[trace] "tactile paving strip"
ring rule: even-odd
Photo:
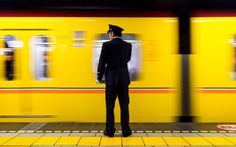
[[[38,133],[32,133],[5,133],[7,134],[2,133],[0,136],[0,147],[24,147],[55,146],[59,147],[74,146],[130,146],[128,147],[135,146],[194,146],[236,146],[236,132],[233,137],[232,133],[229,135],[225,133],[219,134],[212,133],[211,137],[209,132],[207,135],[202,135],[202,133],[194,133],[194,135],[190,133],[174,133],[167,133],[170,135],[166,135],[166,133],[157,133],[155,136],[155,133],[137,133],[130,137],[121,137],[120,133],[115,135],[117,136],[110,138],[110,137],[102,136],[99,131],[97,136],[95,132],[93,135],[89,135],[89,133]]]

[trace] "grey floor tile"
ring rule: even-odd
[[[25,131],[29,131],[30,130],[35,131],[39,129],[45,125],[47,124],[45,123],[31,123],[27,125],[20,129],[20,130]]]
[[[147,136],[173,136],[173,134],[171,133],[147,133]]]
[[[45,136],[69,136],[71,134],[69,133],[45,133],[44,137]]]
[[[197,133],[172,133],[174,137],[175,136],[199,136],[199,134]]]
[[[95,133],[70,133],[69,137],[70,136],[95,136],[97,134]]]
[[[77,130],[86,131],[91,131],[93,127],[93,123],[81,123],[77,124],[75,129]]]
[[[191,130],[199,130],[202,131],[200,130],[214,131],[219,131],[222,129],[217,128],[218,123],[190,123],[189,125],[193,126],[191,128]]]
[[[76,129],[77,129],[79,124],[77,123],[64,123],[61,125],[60,126],[58,129],[64,131],[72,131]]]
[[[37,130],[40,131],[42,130],[43,131],[51,131],[60,130],[60,129],[63,124],[64,123],[48,123],[46,124],[42,127],[39,129]]]
[[[93,123],[91,126],[91,130],[103,131],[105,128],[105,123]]]
[[[0,133],[0,136],[16,136],[20,134],[21,133]]]
[[[44,133],[21,133],[17,136],[44,136],[46,134]]]
[[[26,126],[31,123],[0,123],[0,130],[13,131],[17,131]]]
[[[180,130],[176,127],[176,123],[159,123],[161,124],[156,124],[158,125],[160,129],[158,130],[167,131],[176,131]]]
[[[236,136],[236,133],[222,133],[226,136]]]
[[[96,133],[95,136],[104,136],[104,134],[102,133]]]
[[[221,133],[198,133],[200,137],[201,136],[225,136],[225,134]]]
[[[147,133],[133,133],[132,136],[141,136],[139,137],[144,136],[142,137],[148,136]]]
[[[134,123],[130,124],[130,126],[131,130],[136,131],[143,131],[144,129],[144,127],[142,123]]]

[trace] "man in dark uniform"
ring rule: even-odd
[[[106,95],[106,127],[104,131],[104,135],[111,137],[113,137],[115,132],[114,121],[114,110],[116,97],[118,96],[121,112],[121,118],[122,134],[124,137],[131,136],[132,132],[129,125],[129,98],[128,87],[130,83],[130,79],[127,64],[130,61],[131,57],[132,44],[126,42],[121,39],[123,29],[121,27],[109,24],[109,29],[107,32],[109,36],[110,41],[103,43],[99,61],[97,72],[97,83],[101,85],[103,76],[105,73]]]

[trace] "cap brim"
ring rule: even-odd
[[[107,32],[108,33],[113,31],[111,30],[110,28]]]

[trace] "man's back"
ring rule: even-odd
[[[103,44],[103,48],[104,58],[106,63],[105,76],[105,80],[107,85],[122,85],[129,84],[130,82],[129,74],[127,64],[130,60],[131,56],[131,49],[132,45],[131,44],[124,41],[120,38],[115,38],[110,41],[106,42]]]
[[[114,38],[114,39],[103,44],[106,46],[106,50],[108,55],[107,62],[107,69],[110,70],[114,70],[125,69],[127,68],[127,64],[130,59],[131,55],[131,44],[124,41],[120,38]]]

